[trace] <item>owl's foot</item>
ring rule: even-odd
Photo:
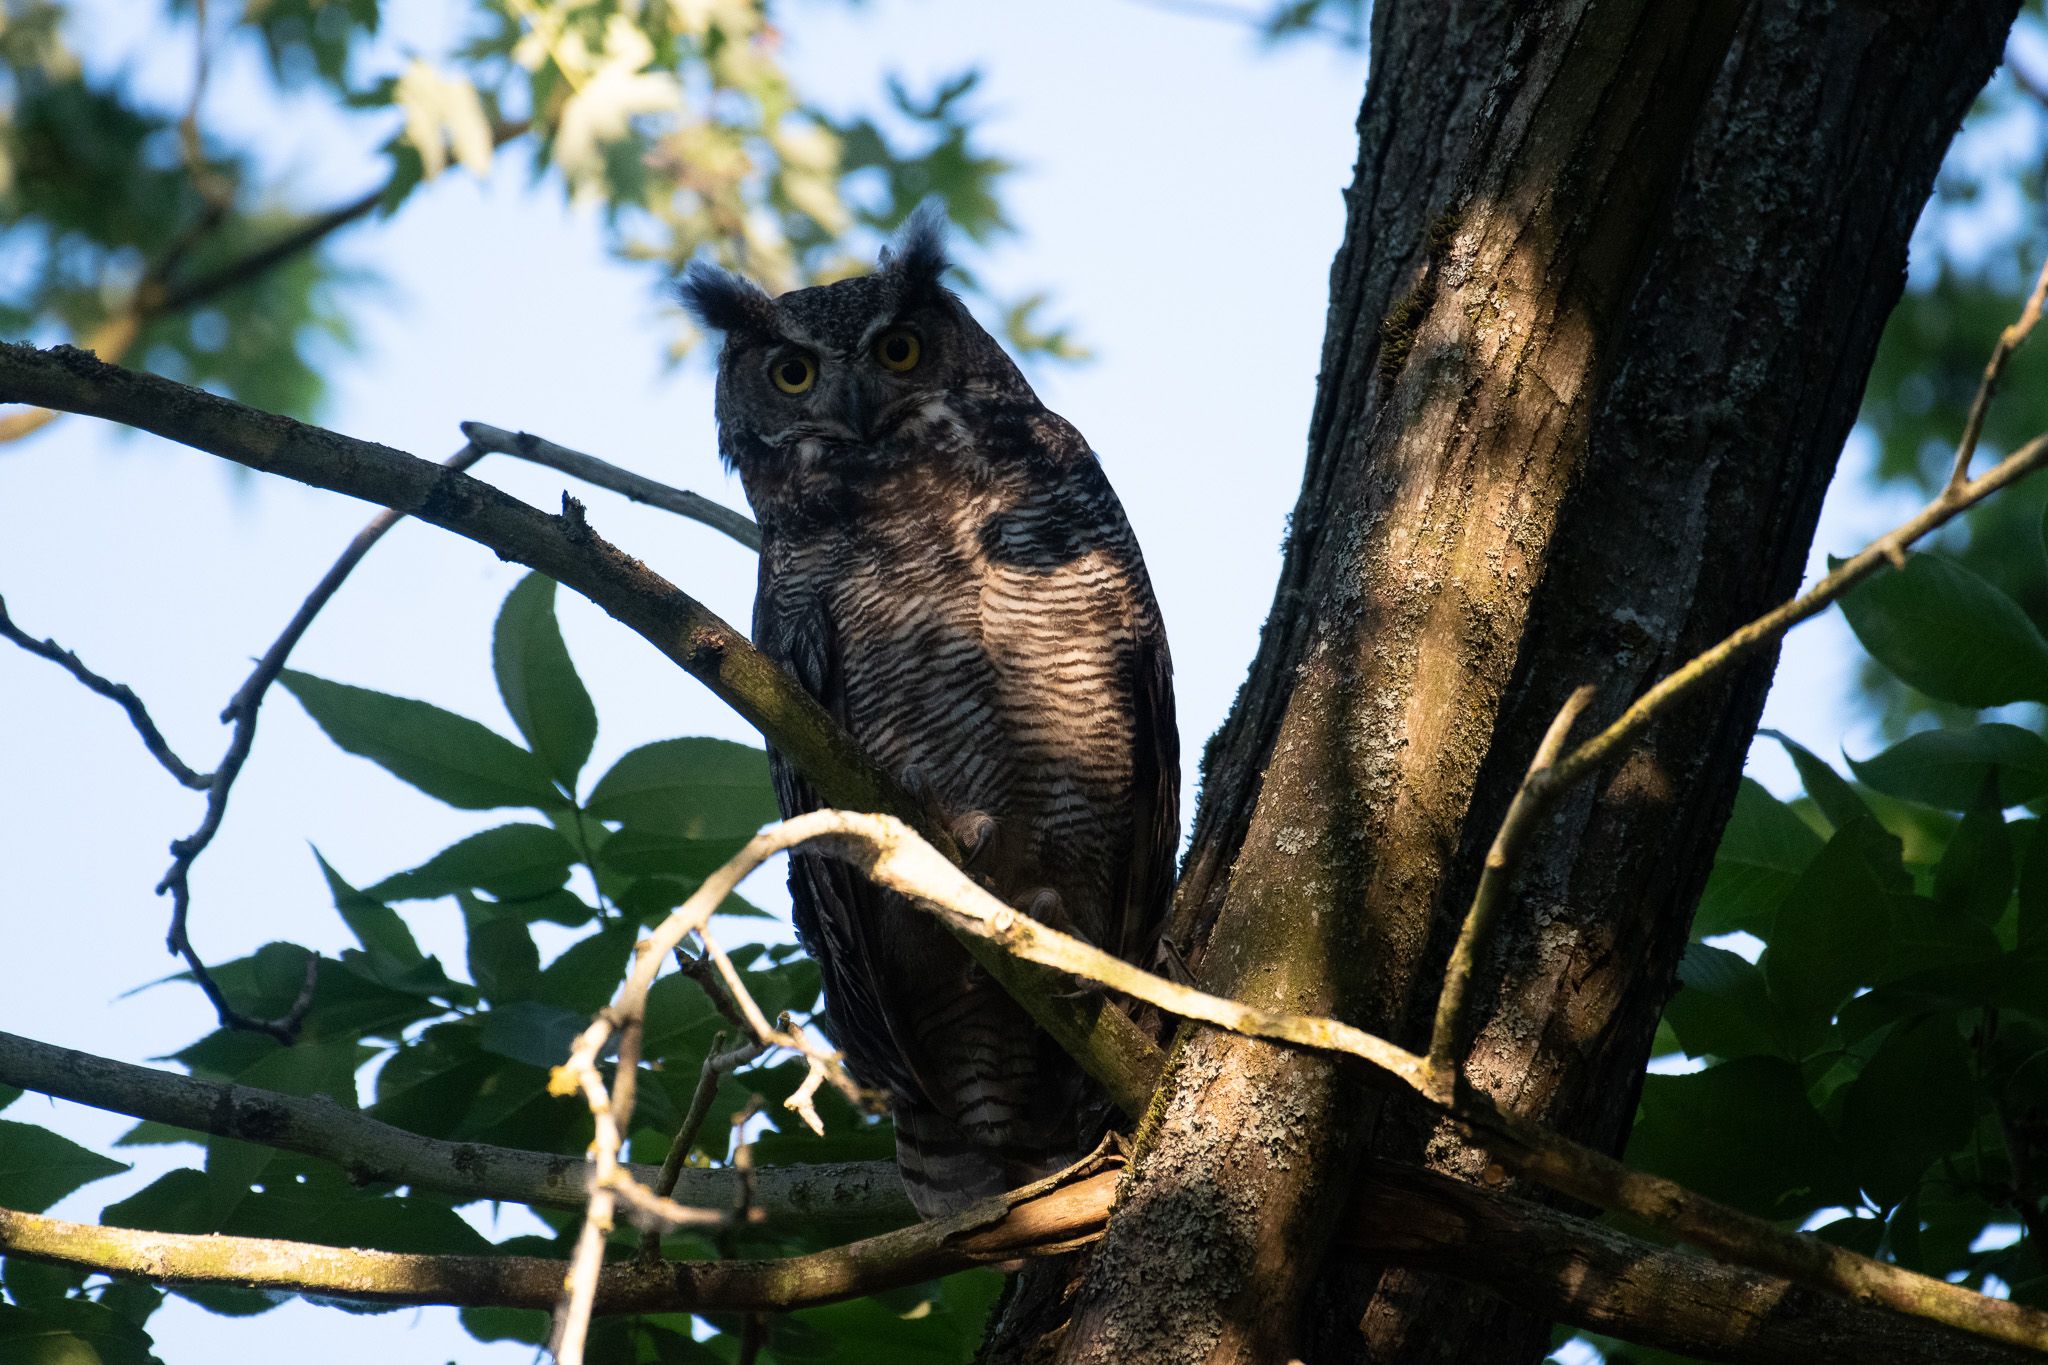
[[[1025,894],[1019,908],[1032,919],[1066,933],[1072,933],[1071,927],[1067,922],[1062,898],[1056,890],[1049,888],[1039,888]]]
[[[1033,920],[1066,934],[1081,938],[1065,909],[1063,899],[1057,891],[1051,888],[1038,888],[1020,897],[1019,908]],[[1091,983],[1076,983],[1074,987],[1054,993],[1055,998],[1072,1001],[1082,1001],[1102,994],[1102,987]]]
[[[922,767],[913,764],[903,771],[900,780],[908,795],[922,807],[933,824],[946,830],[960,847],[963,867],[970,867],[977,855],[986,847],[996,828],[995,819],[985,811],[975,810],[954,814],[946,810]]]
[[[972,810],[953,818],[947,822],[947,828],[961,848],[964,864],[971,865],[976,856],[986,847],[996,828],[996,820],[984,811]]]

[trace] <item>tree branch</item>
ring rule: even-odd
[[[444,1141],[408,1132],[322,1097],[296,1097],[246,1086],[222,1084],[117,1061],[0,1031],[0,1083],[117,1113],[329,1160],[361,1182],[416,1186],[464,1197],[576,1210],[586,1203],[588,1166],[584,1159],[475,1143]],[[892,1162],[845,1162],[755,1169],[753,1204],[769,1222],[875,1223],[908,1221],[913,1215]],[[730,1210],[740,1203],[741,1188],[735,1172],[683,1167],[671,1192],[681,1202],[709,1210]],[[635,1175],[654,1180],[655,1167],[634,1166]]]
[[[1600,1208],[1623,1211],[1737,1264],[1756,1267],[1798,1283],[2015,1345],[2048,1350],[2048,1314],[1867,1258],[1730,1208],[1660,1177],[1644,1174],[1516,1115],[1460,1082],[1448,1088],[1435,1084],[1426,1059],[1337,1019],[1274,1012],[1218,997],[1162,978],[1029,918],[982,888],[900,821],[888,816],[822,809],[762,830],[659,928],[648,942],[671,945],[716,907],[745,874],[773,855],[804,844],[842,860],[963,933],[982,938],[1024,959],[1109,988],[1173,1014],[1248,1036],[1356,1058],[1405,1085],[1423,1100],[1468,1128],[1511,1170]],[[625,992],[644,991],[668,946],[640,958]],[[578,1043],[587,1051],[615,1024],[601,1017]]]
[[[173,752],[142,701],[128,685],[115,683],[90,669],[73,652],[65,649],[54,639],[35,640],[16,625],[8,613],[4,599],[0,597],[0,635],[29,652],[57,663],[91,691],[114,701],[123,708],[151,755],[184,786],[199,790],[206,790],[214,781],[213,775],[195,771]]]
[[[1590,685],[1575,689],[1548,728],[1486,856],[1479,883],[1447,967],[1437,1009],[1428,1056],[1431,1083],[1442,1088],[1452,1085],[1460,1062],[1470,1045],[1465,1028],[1470,990],[1478,958],[1512,880],[1516,860],[1545,803],[1542,786],[1574,724],[1596,693]]]
[[[1439,1174],[1375,1162],[1363,1169],[1341,1241],[1346,1252],[1389,1264],[1434,1267],[1484,1285],[1557,1320],[1708,1359],[1791,1365],[1822,1359],[1870,1360],[1902,1365],[2018,1365],[2037,1356],[1668,1249],[1528,1200],[1489,1193]],[[770,1311],[823,1304],[910,1284],[998,1259],[1058,1253],[1095,1238],[1106,1221],[1117,1176],[1107,1171],[1014,1204],[992,1225],[985,1211],[967,1211],[973,1231],[956,1233],[953,1220],[925,1224],[826,1252],[779,1261],[613,1262],[599,1276],[597,1312]],[[565,1262],[517,1257],[414,1257],[236,1237],[166,1236],[0,1212],[0,1251],[164,1283],[220,1283],[362,1300],[546,1308],[559,1287]]]
[[[511,432],[479,421],[461,422],[461,429],[472,446],[562,471],[585,482],[617,492],[634,501],[665,510],[710,526],[750,549],[760,550],[761,538],[758,526],[747,516],[693,492],[666,485],[616,465],[525,432]]]
[[[1947,487],[1957,489],[1967,482],[1968,469],[1978,443],[1989,408],[2010,358],[2039,321],[2048,298],[2048,261],[2044,261],[2042,269],[2016,320],[2003,329],[1989,359],[1970,407],[1952,464]]]

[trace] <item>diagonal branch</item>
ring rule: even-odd
[[[888,816],[824,810],[796,817],[762,831],[655,931],[624,990],[620,1001],[645,990],[670,947],[719,904],[741,878],[767,858],[803,843],[841,860],[958,930],[997,945],[1011,954],[1154,1005],[1167,1012],[1240,1034],[1360,1059],[1475,1133],[1506,1167],[1565,1194],[1605,1209],[1623,1211],[1737,1264],[1763,1269],[1797,1283],[2011,1344],[2048,1350],[2048,1314],[1885,1264],[1719,1204],[1661,1177],[1648,1175],[1498,1107],[1490,1098],[1463,1085],[1437,1086],[1426,1059],[1339,1020],[1264,1010],[1169,981],[1031,919],[986,891],[900,821]],[[615,1004],[579,1039],[579,1051],[588,1051],[622,1020]]]
[[[0,1083],[117,1113],[332,1161],[359,1182],[414,1186],[467,1198],[520,1202],[531,1206],[579,1210],[587,1196],[587,1163],[581,1158],[419,1136],[322,1097],[298,1097],[242,1085],[224,1084],[134,1065],[0,1031]],[[904,1222],[913,1216],[892,1162],[839,1162],[787,1167],[756,1168],[754,1205],[769,1222],[856,1223]],[[683,1167],[670,1194],[683,1203],[707,1210],[729,1210],[739,1203],[740,1185],[734,1172]],[[654,1167],[635,1166],[635,1174],[654,1180]]]
[[[1340,1237],[1343,1250],[1381,1264],[1435,1268],[1485,1286],[1561,1322],[1704,1358],[1769,1365],[1802,1365],[1821,1359],[1882,1361],[1889,1365],[2023,1365],[2039,1356],[1649,1243],[1531,1201],[1487,1192],[1436,1173],[1375,1162],[1364,1167]],[[1000,1222],[958,1236],[940,1222],[807,1256],[767,1261],[613,1263],[599,1277],[597,1311],[778,1311],[862,1296],[1003,1258],[1056,1254],[1092,1240],[1106,1221],[1116,1176],[1106,1174],[1011,1206]],[[239,1237],[165,1236],[0,1212],[0,1251],[172,1284],[229,1284],[358,1300],[545,1307],[566,1263],[519,1257],[413,1257]]]
[[[0,342],[0,402],[35,403],[124,423],[259,470],[381,504],[453,532],[547,575],[593,601],[646,639],[745,718],[834,806],[901,813],[951,856],[953,842],[786,671],[757,651],[740,631],[593,532],[573,499],[554,517],[479,481],[401,452],[254,409],[154,375],[122,369],[72,347],[38,348]],[[1141,1111],[1156,1084],[1163,1053],[1128,1016],[1106,1001],[1065,999],[1047,977],[987,945],[969,939],[969,951],[1128,1113]]]
[[[762,538],[758,527],[748,516],[691,491],[672,487],[600,459],[525,432],[512,432],[480,422],[471,421],[460,424],[465,437],[476,448],[556,469],[591,484],[617,492],[634,501],[665,510],[710,526],[750,549],[759,551]]]
[[[91,691],[114,701],[123,708],[151,755],[184,786],[203,791],[213,784],[214,776],[194,770],[173,752],[142,701],[127,685],[113,682],[87,667],[74,652],[64,648],[54,639],[37,640],[19,628],[8,613],[4,599],[0,599],[0,635],[29,652],[57,663]]]

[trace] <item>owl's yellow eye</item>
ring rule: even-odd
[[[816,364],[808,357],[799,355],[788,355],[774,361],[769,369],[772,381],[781,392],[792,395],[802,394],[811,388],[817,376]]]
[[[920,342],[915,333],[903,328],[896,328],[884,333],[875,344],[873,354],[884,367],[896,372],[906,372],[918,364],[921,354]]]

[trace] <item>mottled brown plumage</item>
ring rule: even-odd
[[[1166,639],[1135,539],[1093,453],[1074,427],[1042,406],[1011,360],[939,280],[945,266],[935,209],[916,214],[874,275],[770,298],[738,277],[699,266],[684,279],[683,298],[705,323],[727,334],[717,382],[720,451],[741,477],[763,531],[754,636],[889,769],[931,805],[970,851],[968,870],[1011,904],[1130,959],[1149,954],[1169,890],[1178,835],[1178,747]],[[828,1022],[856,1077],[892,1096],[901,1168],[914,1203],[928,1217],[1035,1178],[1078,1158],[1098,1138],[1109,1112],[1099,1091],[935,921],[832,861],[799,854],[791,863],[796,929],[822,967]],[[774,776],[785,815],[819,806],[800,774],[776,758]]]

